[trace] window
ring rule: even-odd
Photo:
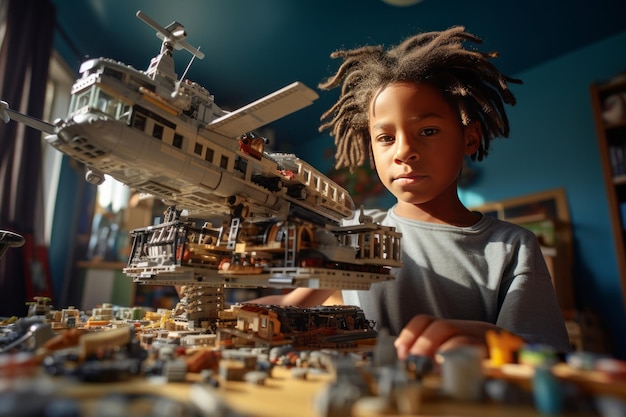
[[[214,154],[214,150],[210,148],[207,148],[205,158],[205,160],[211,163],[213,163]]]
[[[111,95],[106,93],[102,90],[98,88],[96,91],[97,100],[96,105],[97,110],[107,114],[115,118],[120,101],[116,99]]]
[[[155,123],[153,129],[152,135],[153,137],[158,139],[162,139],[163,135],[164,127],[161,125]]]
[[[221,157],[220,163],[220,167],[224,169],[227,169],[228,165],[228,157],[227,157],[223,155]]]
[[[120,71],[117,70],[113,68],[107,67],[105,66],[103,70],[103,75],[106,75],[112,77],[116,79],[121,80],[124,78],[124,74]]]
[[[89,105],[94,87],[92,87],[80,93],[76,93],[71,99],[72,102],[70,108],[70,113],[74,113],[79,111],[85,108]]]
[[[183,141],[183,136],[175,132],[172,145],[177,148],[182,149]]]
[[[141,131],[144,131],[146,126],[146,122],[147,118],[142,114],[138,113],[134,113],[133,122],[133,127]]]
[[[244,158],[239,157],[237,156],[235,160],[235,166],[234,168],[239,171],[245,175],[247,169],[247,165],[248,161]]]
[[[198,155],[202,155],[203,147],[203,145],[197,142],[196,141],[194,149],[194,153]]]
[[[127,123],[129,123],[132,108],[129,104],[122,103],[120,109],[120,114],[118,118],[118,119],[123,120]]]
[[[75,75],[71,69],[58,53],[53,51],[50,63],[43,118],[45,120],[54,120],[58,118],[65,118],[68,114],[68,109],[73,99],[70,94],[71,88],[75,80]],[[63,154],[50,146],[42,139],[45,144],[42,148],[43,172],[47,173],[43,179],[44,196],[43,201],[45,216],[44,237],[46,244],[50,243],[57,194]],[[90,93],[87,93],[87,103],[88,99]]]

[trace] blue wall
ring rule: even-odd
[[[468,206],[562,187],[566,190],[574,237],[574,286],[579,309],[588,309],[598,314],[606,327],[616,356],[626,359],[626,317],[608,214],[607,196],[603,180],[589,90],[591,84],[605,81],[626,69],[626,57],[623,46],[626,42],[626,32],[558,58],[519,74],[510,74],[525,81],[522,86],[512,85],[519,103],[508,111],[511,124],[511,137],[493,141],[490,156],[474,166],[480,171],[477,180],[462,192],[462,198]],[[295,150],[297,155],[307,155],[306,159],[326,173],[332,163],[325,156],[333,145],[332,138],[321,136],[309,143],[303,143]],[[391,205],[394,199],[386,197],[382,204]],[[500,51],[505,54],[516,51]]]

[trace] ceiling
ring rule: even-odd
[[[159,52],[160,44],[154,30],[135,16],[140,9],[163,27],[176,20],[186,27],[187,42],[207,54],[203,60],[194,59],[186,77],[202,85],[214,94],[218,105],[229,110],[245,105],[294,81],[301,81],[313,88],[335,70],[340,63],[328,57],[333,50],[372,44],[392,45],[415,33],[462,25],[469,31],[483,38],[483,49],[501,51],[495,63],[506,75],[515,75],[546,61],[626,30],[626,2],[622,0],[551,0],[512,1],[494,0],[424,0],[415,5],[404,7],[391,6],[380,0],[52,0],[56,7],[57,31],[54,43],[73,70],[78,70],[79,62],[87,57],[110,57],[145,71],[152,57]],[[313,105],[273,123],[275,149],[284,150],[286,144],[317,137],[320,114],[335,102],[338,92],[320,92],[320,98]],[[174,52],[179,77],[184,72],[192,56],[184,50]]]

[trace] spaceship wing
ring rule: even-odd
[[[8,103],[4,101],[0,101],[0,116],[6,124],[12,119],[42,132],[50,134],[55,134],[56,132],[55,126],[44,121],[28,115],[18,112],[14,110],[10,109]]]
[[[235,138],[244,133],[250,132],[260,127],[294,112],[309,105],[319,97],[316,92],[300,82],[295,82],[258,100],[228,114],[212,121],[206,128],[228,137]]]

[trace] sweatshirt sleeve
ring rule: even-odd
[[[520,242],[517,259],[503,283],[500,292],[501,302],[498,315],[497,325],[524,338],[527,343],[550,345],[559,352],[564,353],[572,350],[561,309],[559,305],[549,272],[537,241],[534,235],[526,234],[525,238]]]

